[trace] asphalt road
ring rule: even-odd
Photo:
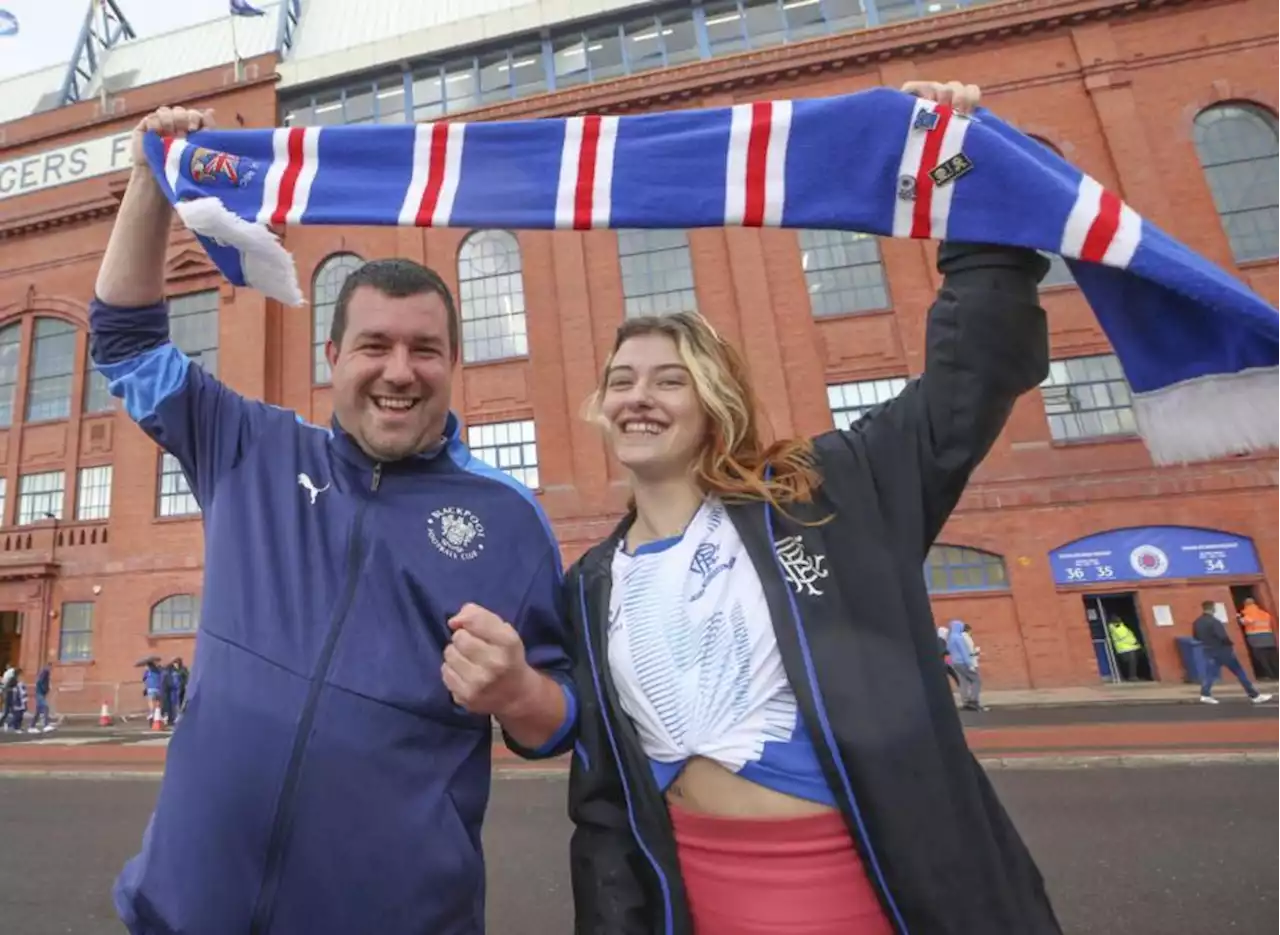
[[[1026,727],[1108,723],[1166,723],[1221,722],[1244,719],[1255,720],[1275,720],[1280,714],[1280,709],[1275,701],[1262,705],[1252,705],[1242,698],[1232,698],[1217,706],[1205,706],[1193,698],[1183,702],[1031,706],[999,706],[983,712],[961,711],[962,724],[970,728]],[[25,733],[0,733],[0,746],[10,743],[22,744],[49,737],[100,739],[107,736],[113,742],[129,742],[153,737],[144,725],[105,727],[83,721],[62,726],[51,735],[33,735]]]
[[[1276,701],[1255,705],[1240,697],[1227,700],[1216,706],[1204,705],[1195,698],[1182,702],[995,707],[983,712],[961,711],[961,720],[966,727],[983,728],[1105,723],[1164,723],[1219,722],[1244,719],[1276,720],[1280,713]]]
[[[995,772],[993,780],[1040,863],[1067,935],[1160,935],[1275,932],[1277,927],[1277,769],[1271,766],[1202,766],[1158,768]],[[109,887],[122,861],[135,850],[157,789],[155,781],[26,779],[0,781],[0,932],[27,935],[121,935],[110,904]],[[516,778],[497,782],[486,833],[490,877],[489,918],[491,935],[559,935],[570,932],[571,917],[566,865],[568,827],[563,805],[564,779]]]

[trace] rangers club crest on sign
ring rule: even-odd
[[[235,187],[244,187],[256,174],[255,165],[249,160],[242,157],[194,146],[190,159],[190,172],[193,181],[198,184],[206,184],[223,182]]]
[[[485,528],[476,515],[467,509],[456,507],[447,507],[431,512],[427,522],[429,540],[440,552],[453,559],[468,561],[475,558],[484,548]]]
[[[1141,577],[1156,578],[1165,574],[1169,568],[1169,560],[1166,554],[1159,548],[1151,545],[1140,545],[1130,553],[1130,565]]]

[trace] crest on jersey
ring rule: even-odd
[[[474,559],[484,549],[485,529],[479,518],[472,511],[459,507],[445,507],[431,513],[427,522],[428,536],[432,544],[443,554],[456,560],[467,561]]]

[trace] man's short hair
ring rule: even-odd
[[[349,274],[341,288],[336,301],[329,335],[335,345],[341,346],[347,324],[347,311],[351,297],[360,286],[369,286],[391,298],[401,298],[422,294],[438,294],[446,307],[450,356],[456,361],[459,351],[459,340],[456,308],[452,294],[441,276],[431,269],[406,258],[369,260]]]
[[[1202,601],[1202,610],[1206,613],[1213,613],[1217,607],[1214,601]]]

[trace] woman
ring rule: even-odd
[[[929,316],[925,374],[848,430],[765,446],[748,377],[738,355],[694,314],[628,320],[622,327],[590,408],[631,483],[632,508],[613,534],[574,565],[567,580],[582,706],[570,788],[572,873],[579,935],[878,935],[882,933],[1029,935],[1060,932],[1037,869],[967,747],[943,673],[921,570],[929,547],[1020,396],[1048,373],[1048,336],[1036,286],[1048,263],[1033,252],[978,245],[943,244],[937,262],[945,281]],[[920,82],[903,88],[969,112],[977,102],[977,88]]]

